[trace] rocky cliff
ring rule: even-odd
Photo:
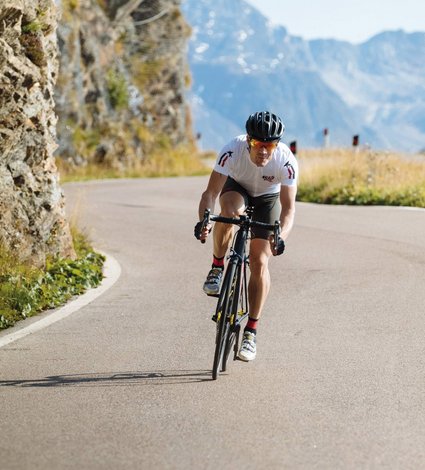
[[[186,44],[190,31],[180,12],[180,0],[1,0],[0,13],[0,243],[39,265],[44,263],[46,255],[73,256],[72,242],[64,214],[64,199],[59,183],[53,154],[77,165],[95,163],[126,169],[149,160],[153,147],[168,147],[193,142],[188,110],[184,97],[189,78],[186,56]]]
[[[73,256],[74,252],[68,226],[64,214],[64,199],[58,180],[53,153],[56,147],[56,120],[53,101],[54,87],[57,77],[56,9],[51,0],[3,0],[0,12],[0,244],[15,251],[23,258],[32,260],[36,265],[42,265],[47,254]]]
[[[103,163],[115,167],[128,167],[147,158],[150,145],[159,140],[166,141],[173,145],[186,142],[191,139],[190,123],[184,96],[189,75],[186,60],[186,45],[190,31],[181,14],[178,0],[61,0],[62,16],[59,28],[60,64],[60,73],[56,91],[57,112],[59,117],[58,133],[60,146],[56,155],[80,165],[88,162]]]

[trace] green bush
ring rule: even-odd
[[[111,104],[113,108],[118,110],[127,108],[129,101],[129,96],[127,84],[124,76],[120,73],[112,69],[107,73],[106,81],[109,98]]]
[[[103,278],[102,268],[105,260],[104,256],[92,250],[84,236],[80,234],[74,234],[74,243],[77,254],[76,260],[53,258],[48,260],[44,270],[36,269],[23,264],[11,263],[11,256],[3,250],[0,253],[0,329],[4,329],[14,325],[17,321],[34,315],[41,311],[51,308],[55,308],[63,304],[72,297],[83,293],[88,289],[98,286]]]
[[[350,185],[339,187],[327,188],[324,183],[315,185],[305,185],[301,184],[299,188],[297,198],[299,201],[330,204],[361,205],[387,205],[400,206],[425,207],[425,187],[417,186],[405,189],[386,189],[363,186]]]

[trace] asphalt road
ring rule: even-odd
[[[425,211],[394,208],[297,205],[296,224],[283,256],[271,260],[272,288],[259,328],[257,358],[253,363],[231,362],[228,372],[215,381],[210,380],[214,343],[214,325],[210,319],[215,303],[200,290],[211,261],[211,241],[203,246],[192,237],[198,200],[207,178],[131,180],[66,185],[68,211],[90,235],[97,247],[117,258],[123,272],[114,286],[88,305],[59,322],[0,349],[0,469],[246,469],[425,469]]]

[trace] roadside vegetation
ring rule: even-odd
[[[425,155],[408,155],[375,151],[368,149],[330,149],[304,149],[296,155],[300,165],[300,179],[297,199],[301,201],[328,204],[365,205],[383,205],[425,207]],[[205,175],[210,172],[216,155],[213,151],[200,153],[188,147],[171,149],[168,143],[164,142],[145,160],[139,162],[128,169],[122,169],[106,162],[101,164],[91,163],[77,167],[58,158],[58,165],[62,182],[89,180],[93,179],[186,176]]]
[[[84,165],[76,165],[70,160],[56,159],[58,168],[61,178],[61,182],[82,181],[97,179],[127,178],[162,177],[185,176],[195,176],[207,174],[209,170],[204,163],[205,156],[199,153],[193,145],[184,145],[173,147],[167,136],[158,135],[150,142],[146,136],[140,139],[143,142],[146,156],[139,159],[133,156],[128,162],[121,163],[119,158],[107,159],[100,162],[85,154]]]
[[[364,205],[383,205],[425,207],[425,155],[407,155],[372,151],[374,150],[335,149],[303,150],[298,156],[300,167],[300,181],[298,195],[299,201],[329,204]]]
[[[95,252],[91,246],[86,236],[72,229],[74,244],[77,255],[76,260],[66,259],[48,259],[45,269],[37,269],[30,265],[17,261],[17,257],[0,247],[0,330],[13,326],[18,321],[33,316],[42,311],[60,306],[74,296],[82,294],[88,289],[98,286],[103,279],[102,268],[105,259],[103,255]]]

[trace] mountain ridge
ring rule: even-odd
[[[416,152],[425,146],[425,65],[421,60],[421,52],[425,45],[425,32],[406,33],[402,30],[384,31],[358,45],[335,39],[320,39],[308,40],[290,35],[285,27],[273,25],[257,10],[243,0],[232,0],[231,7],[223,0],[184,0],[182,10],[193,31],[188,52],[193,81],[190,97],[196,130],[202,134],[200,142],[202,147],[217,150],[231,137],[230,131],[243,132],[244,121],[250,112],[267,108],[281,114],[287,126],[284,140],[298,140],[301,146],[316,147],[322,145],[322,130],[329,128],[331,146],[350,146],[352,135],[360,134],[360,142],[378,149],[398,150]],[[225,122],[224,126],[216,120],[221,118]]]

